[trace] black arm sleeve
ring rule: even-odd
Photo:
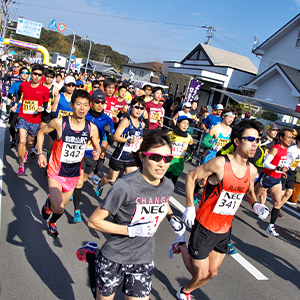
[[[12,101],[13,97],[13,94],[9,93],[8,92],[7,98],[11,99]]]
[[[113,135],[108,134],[107,137],[107,141],[109,145],[112,145],[114,143],[114,139]]]
[[[121,117],[125,114],[121,112],[123,111],[119,111],[118,115],[117,116],[120,120],[121,118]]]
[[[143,119],[144,123],[145,123],[145,127],[144,130],[147,131],[149,127],[149,119]]]
[[[18,90],[16,97],[16,101],[14,102],[18,103],[20,101],[21,97],[21,92]]]
[[[48,102],[43,102],[43,105],[42,105],[45,111],[46,111],[46,110],[48,107]]]
[[[50,118],[51,120],[55,118],[56,118],[56,113],[54,112],[50,112]]]

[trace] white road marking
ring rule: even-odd
[[[269,279],[265,276],[255,267],[238,253],[235,254],[231,255],[229,255],[233,258],[243,267],[252,275],[258,280],[267,280]],[[172,196],[171,196],[169,200],[170,203],[180,211],[183,213],[185,211],[185,207],[180,203]]]

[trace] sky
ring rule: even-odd
[[[204,43],[207,39],[207,30],[201,26],[213,26],[215,30],[209,45],[249,57],[258,69],[259,59],[251,53],[255,35],[261,43],[283,26],[300,12],[300,0],[253,0],[249,1],[233,0],[221,0],[209,1],[195,0],[191,1],[167,0],[141,0],[137,1],[129,0],[47,0],[17,0],[17,7],[11,7],[11,18],[16,20],[20,14],[23,18],[42,23],[44,28],[48,30],[48,25],[54,18],[57,23],[63,23],[81,37],[88,37],[95,43],[110,45],[112,49],[130,57],[133,62],[166,61],[180,61],[194,48],[200,43]],[[64,34],[69,35],[70,31],[66,30]]]

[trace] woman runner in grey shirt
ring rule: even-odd
[[[97,243],[90,242],[77,250],[77,259],[89,262],[90,283],[92,291],[96,289],[96,299],[113,299],[116,291],[121,284],[126,300],[132,299],[132,297],[143,299],[149,299],[152,281],[151,277],[154,266],[153,260],[154,252],[154,233],[166,215],[176,234],[184,239],[185,226],[173,213],[168,203],[169,197],[173,194],[174,184],[164,176],[173,158],[171,154],[171,143],[168,135],[155,131],[145,136],[138,152],[134,153],[135,160],[140,168],[136,171],[116,181],[105,198],[91,216],[88,222],[90,228],[103,232],[111,234],[96,257]],[[112,222],[106,219],[110,214],[113,218]]]

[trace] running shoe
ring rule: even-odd
[[[20,165],[17,173],[18,176],[24,176],[25,174],[24,169],[24,165]]]
[[[74,223],[81,223],[82,222],[81,215],[80,211],[78,210],[76,210],[74,214],[73,224]]]
[[[44,220],[47,220],[49,217],[51,213],[50,206],[50,199],[49,195],[48,195],[46,200],[41,210],[41,214]]]
[[[96,190],[96,195],[99,197],[101,197],[103,191],[103,187],[100,187],[99,183]]]
[[[99,184],[99,180],[96,174],[95,173],[92,177],[92,182],[94,185],[98,185]]]
[[[229,250],[228,254],[231,255],[238,253],[238,251],[233,247],[231,243],[229,243],[228,246],[228,250]]]
[[[266,231],[266,234],[273,236],[279,236],[279,234],[275,231],[275,227],[274,224],[269,224],[269,225]]]
[[[55,239],[59,236],[56,224],[54,223],[50,223],[50,221],[47,222],[48,230],[48,235],[52,237],[54,239]]]
[[[177,299],[182,300],[190,300],[195,299],[194,296],[193,296],[189,293],[185,293],[182,291],[184,287],[182,286],[178,291],[176,294]]]
[[[193,198],[194,204],[199,204],[200,203],[197,197],[197,195],[193,195]]]
[[[30,157],[31,159],[35,159],[36,157],[36,153],[35,148],[31,148]]]
[[[278,213],[278,218],[279,218],[283,219],[284,217],[284,216],[281,212],[280,210]]]
[[[178,243],[180,242],[184,242],[184,243],[186,242],[185,237],[184,235],[181,236],[177,236],[172,244],[170,244],[169,248],[168,246],[167,253],[169,258],[174,258],[178,253],[179,255],[180,251],[178,248]]]
[[[95,242],[88,242],[85,246],[81,247],[76,251],[76,255],[78,259],[78,260],[82,261],[87,262],[86,258],[86,254],[89,253],[96,254],[97,248],[97,243]]]
[[[25,152],[23,162],[24,164],[27,160],[28,152]]]

